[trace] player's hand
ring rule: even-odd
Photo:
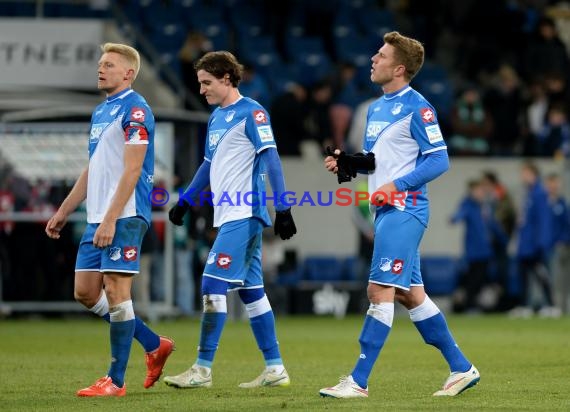
[[[350,182],[352,179],[352,177],[356,177],[356,171],[351,169],[349,164],[346,160],[345,152],[338,149],[333,150],[330,146],[326,146],[326,153],[329,155],[325,159],[325,165],[329,171],[331,171],[337,175],[337,179],[339,184],[346,182]]]
[[[276,211],[276,215],[275,219],[274,230],[275,235],[279,235],[283,241],[289,239],[294,236],[293,235],[297,233],[297,229],[291,214],[291,207],[282,211]]]
[[[104,219],[100,224],[96,230],[93,239],[93,243],[95,247],[102,249],[111,245],[114,237],[116,228],[115,221],[110,222]]]
[[[396,194],[398,193],[394,182],[390,182],[381,186],[373,193],[372,193],[370,201],[376,206],[382,206],[388,204],[393,205],[394,201],[397,197]]]
[[[49,219],[46,225],[45,231],[47,236],[53,239],[60,239],[60,232],[65,225],[67,221],[67,216],[66,216],[58,212]]]
[[[336,174],[338,170],[337,163],[337,157],[340,153],[340,150],[336,149],[335,152],[331,151],[330,147],[327,147],[326,149],[328,156],[324,159],[325,167],[327,170],[331,172]]]
[[[183,218],[190,208],[190,207],[187,203],[183,201],[179,202],[169,210],[169,219],[174,225],[181,226],[183,225]]]

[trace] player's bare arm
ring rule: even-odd
[[[115,232],[115,225],[116,221],[122,212],[128,200],[132,195],[142,170],[143,163],[148,145],[125,145],[124,161],[125,167],[114,196],[103,220],[94,235],[93,244],[97,247],[103,248],[109,246],[112,242]]]
[[[87,195],[88,166],[86,167],[80,175],[72,189],[55,214],[47,222],[45,231],[48,237],[55,239],[59,239],[61,230],[65,225],[67,221],[67,217],[84,201]]]

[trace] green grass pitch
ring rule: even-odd
[[[253,379],[264,367],[247,322],[227,322],[214,365],[214,386],[209,389],[180,390],[168,387],[161,381],[148,391],[142,387],[145,371],[143,352],[139,344],[134,342],[126,378],[128,395],[123,398],[76,398],[75,390],[91,384],[106,372],[109,360],[108,325],[95,318],[64,320],[0,320],[0,411],[52,410],[57,411],[268,411],[285,410],[314,411],[323,410],[384,411],[570,411],[570,318],[550,319],[512,320],[502,316],[476,317],[450,317],[448,321],[459,345],[480,370],[482,376],[480,384],[455,398],[435,398],[430,395],[441,386],[448,373],[445,363],[435,348],[425,345],[407,317],[398,317],[369,382],[369,399],[341,400],[319,397],[318,389],[335,384],[340,376],[350,372],[358,354],[358,338],[363,316],[352,316],[342,320],[324,317],[293,317],[277,319],[278,334],[284,359],[292,380],[290,387],[246,390],[237,387],[238,383]],[[178,374],[190,366],[195,359],[199,328],[198,320],[165,321],[151,325],[156,332],[173,337],[178,346],[165,368],[166,374]]]

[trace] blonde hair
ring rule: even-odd
[[[397,63],[402,65],[406,68],[406,72],[405,76],[407,81],[411,81],[421,68],[424,61],[424,46],[418,41],[409,37],[403,36],[399,32],[393,31],[385,34],[383,38],[384,42],[394,47],[394,56]]]
[[[127,61],[131,69],[135,70],[134,71],[132,82],[134,82],[138,74],[140,67],[140,56],[137,50],[130,46],[124,44],[114,43],[106,43],[100,46],[103,53],[107,53],[112,52],[122,55]]]

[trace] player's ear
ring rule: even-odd
[[[131,80],[134,74],[134,69],[128,69],[124,76],[124,80]]]

